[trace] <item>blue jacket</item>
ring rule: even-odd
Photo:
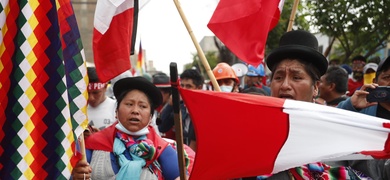
[[[376,117],[376,113],[378,105],[375,105],[362,109],[359,111],[353,107],[351,100],[351,98],[349,98],[344,101],[340,102],[337,107],[338,108],[339,108],[356,112],[358,112],[369,115],[374,116]]]
[[[163,110],[160,117],[162,122],[160,123],[162,124],[158,125],[158,128],[160,132],[164,133],[170,130],[174,125],[174,117],[173,106],[169,105],[167,105]],[[183,133],[183,139],[185,144],[189,145],[190,140],[189,137],[189,132],[192,131],[193,128],[192,121],[190,120],[189,113],[188,113],[183,101],[181,101],[180,104],[181,117],[182,121]],[[184,130],[185,126],[185,122],[188,117],[190,121],[189,124],[189,128],[188,131],[186,131]]]

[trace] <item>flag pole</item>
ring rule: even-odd
[[[80,151],[82,152],[80,152],[82,156],[82,159],[80,160],[84,160],[87,161],[86,155],[85,142],[84,137],[84,133],[81,133],[80,138],[79,136],[80,142]]]
[[[293,22],[294,24],[295,17],[299,2],[299,0],[294,0],[294,2],[293,7],[291,12],[288,26],[287,31],[288,32],[292,30]]]
[[[178,77],[177,64],[171,61],[170,66],[170,75],[172,91],[172,98],[174,117],[174,123],[176,140],[177,144],[178,160],[179,165],[180,177],[181,180],[185,180],[186,178],[186,172],[184,155],[184,151],[182,127],[182,122],[180,110],[180,104],[179,100],[180,100],[178,89]]]
[[[214,75],[206,58],[203,51],[200,46],[194,34],[193,35],[193,31],[182,9],[178,0],[174,0],[174,2],[179,13],[185,25],[194,44],[199,56],[201,61],[210,80],[213,86],[215,91],[221,91],[219,86]]]

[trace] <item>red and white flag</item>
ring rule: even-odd
[[[138,0],[98,0],[96,7],[94,20],[93,43],[93,48],[94,60],[98,76],[101,82],[106,82],[117,76],[127,70],[131,69],[130,57],[131,51],[134,47],[136,25],[137,19],[135,18],[138,12]]]
[[[216,92],[212,91],[195,91],[180,89],[181,95],[188,109],[195,127],[197,146],[195,162],[190,179],[225,179],[272,174],[291,168],[314,162],[328,161],[353,158],[350,155],[356,155],[358,159],[375,158],[388,158],[390,152],[389,133],[390,121],[375,117],[322,105],[298,101],[248,94]]]
[[[276,26],[279,20],[284,1],[285,0],[247,0],[243,1],[235,0],[220,0],[220,1],[212,17],[209,22],[208,27],[235,55],[243,61],[256,67],[263,61],[265,45],[268,37],[268,32]]]

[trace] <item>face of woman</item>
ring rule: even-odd
[[[271,96],[276,97],[304,101],[309,102],[313,102],[313,98],[318,94],[318,81],[314,85],[311,78],[305,69],[305,65],[301,63],[297,60],[291,59],[285,59],[280,62],[277,66],[272,77],[270,86],[271,90]]]
[[[151,107],[150,103],[146,94],[141,91],[137,90],[133,90],[129,92],[128,92],[120,103],[117,112],[117,116],[120,123],[128,130],[132,132],[136,132],[147,126],[150,122],[151,120]]]

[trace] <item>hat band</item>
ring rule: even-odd
[[[89,83],[88,86],[88,90],[99,90],[105,88],[107,85],[107,83],[95,82],[93,83]]]
[[[169,83],[165,83],[167,84],[153,84],[157,87],[171,87],[171,84]]]

